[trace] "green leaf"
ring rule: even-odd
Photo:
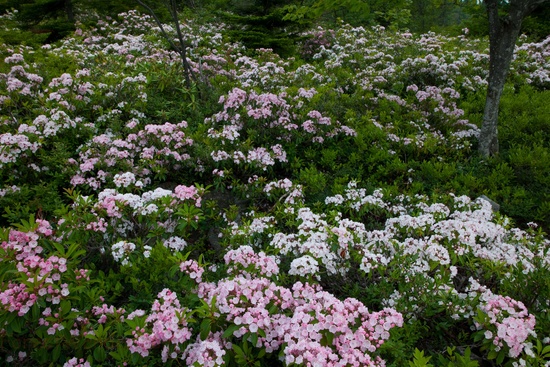
[[[239,325],[232,324],[234,325],[231,325],[225,330],[223,334],[223,338],[226,339],[232,336],[235,331],[241,328],[240,327]]]
[[[96,337],[97,340],[101,339],[104,335],[104,329],[102,324],[99,324],[97,328],[94,333]]]
[[[264,330],[262,329],[258,329],[257,334],[258,332],[258,335],[265,338],[266,336],[266,334]]]
[[[498,354],[496,362],[500,365],[503,362],[506,355],[506,354],[505,350],[501,350]]]
[[[80,245],[77,243],[73,243],[69,248],[66,254],[66,257],[69,259],[75,259],[85,254],[86,252],[85,250],[81,249],[80,250]]]
[[[258,340],[258,334],[256,333],[251,333],[250,337],[250,341],[254,347],[255,345],[256,347]]]
[[[409,366],[412,367],[433,367],[433,365],[428,363],[431,358],[431,356],[424,356],[424,351],[421,351],[416,348],[415,349],[413,361],[409,361]]]
[[[8,228],[0,228],[0,241],[8,241],[9,239],[9,235],[10,229]]]
[[[487,358],[487,359],[492,360],[496,358],[498,354],[495,350],[492,350],[488,353]]]
[[[7,338],[7,342],[11,350],[17,350],[21,349],[21,343],[19,338]]]
[[[99,362],[103,362],[107,358],[107,354],[105,350],[102,346],[99,346],[94,349],[93,354],[94,359]]]
[[[52,353],[52,361],[54,362],[58,360],[61,354],[61,344],[58,344],[53,348]]]
[[[66,315],[70,313],[71,309],[71,303],[69,300],[65,300],[61,302],[60,307],[61,305],[62,315]]]
[[[62,257],[66,257],[65,253],[65,249],[63,245],[59,243],[55,242],[54,241],[53,245],[57,251],[58,252],[58,256]]]
[[[483,339],[485,339],[485,337],[482,332],[479,332],[474,335],[474,341],[477,342]]]
[[[206,318],[201,322],[200,329],[200,336],[202,341],[206,340],[206,339],[210,333],[211,329],[211,320],[207,318]]]
[[[31,311],[31,313],[33,320],[38,320],[40,317],[40,309],[38,304],[36,303],[32,306]]]
[[[10,325],[13,332],[20,334],[22,330],[22,324],[24,323],[24,319],[20,317],[16,317],[12,322],[11,325]]]
[[[45,348],[41,348],[36,350],[35,349],[34,356],[35,354],[35,359],[41,364],[45,364],[46,362],[49,358],[49,353]]]
[[[245,354],[241,347],[240,348],[237,344],[233,344],[232,347],[237,356],[241,358],[241,360],[246,360]]]
[[[265,356],[266,352],[265,348],[262,348],[259,353],[258,352],[257,358],[260,359]]]

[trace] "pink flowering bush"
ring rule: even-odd
[[[349,127],[341,124],[315,110],[308,110],[304,107],[316,92],[309,94],[304,91],[300,91],[297,96],[289,96],[284,92],[279,94],[248,92],[239,88],[234,88],[228,95],[220,97],[220,103],[224,105],[222,111],[205,120],[212,147],[211,158],[216,166],[223,169],[227,167],[242,166],[250,171],[260,173],[276,165],[287,163],[295,157],[295,150],[297,145],[303,146],[320,145],[327,139],[334,139],[338,136],[355,136],[356,132]]]
[[[193,145],[193,140],[186,136],[187,123],[184,121],[178,124],[166,123],[162,125],[145,125],[142,130],[138,130],[138,119],[133,119],[125,126],[129,131],[125,132],[126,138],[119,138],[108,133],[94,137],[88,145],[80,148],[79,159],[73,162],[76,171],[70,182],[75,186],[84,185],[94,190],[104,187],[107,181],[127,172],[136,176],[133,183],[140,187],[149,186],[153,179],[165,178],[170,171],[190,166],[186,163],[190,158],[189,154],[185,152],[187,146]],[[112,172],[117,172],[114,176]]]
[[[477,329],[484,329],[483,336],[486,340],[490,351],[488,358],[492,359],[496,358],[503,360],[503,356],[499,355],[500,351],[508,351],[508,355],[516,359],[527,346],[526,342],[529,336],[536,336],[534,331],[535,327],[535,317],[529,314],[527,310],[523,304],[508,297],[496,296],[489,295],[487,300],[479,305],[479,312],[475,320],[475,325]]]
[[[77,347],[78,342],[71,337],[80,335],[80,326],[82,321],[87,318],[76,308],[89,302],[100,301],[94,295],[84,293],[90,279],[89,270],[78,268],[79,260],[85,252],[76,243],[62,243],[55,238],[51,225],[46,221],[32,218],[18,229],[11,231],[1,238],[0,254],[2,259],[0,269],[4,275],[0,297],[1,312],[0,321],[4,326],[1,331],[2,338],[11,341],[2,347],[7,362],[17,359],[27,361],[31,358],[40,363],[48,361],[58,361],[61,355]],[[27,349],[29,345],[40,345],[40,348]]]
[[[446,318],[449,325],[460,325],[465,319],[474,327],[485,331],[498,330],[497,347],[507,346],[510,351],[509,357],[517,358],[520,353],[530,351],[528,338],[535,337],[535,317],[527,311],[522,302],[500,295],[490,296],[498,300],[509,300],[508,310],[518,317],[517,322],[501,312],[499,318],[490,316],[490,321],[479,322],[477,309],[492,315],[496,312],[488,309],[493,303],[485,300],[486,294],[465,286],[469,275],[474,273],[472,266],[476,267],[480,281],[488,282],[487,276],[498,267],[507,278],[499,285],[491,285],[493,290],[516,294],[513,284],[526,278],[537,279],[535,269],[547,266],[550,243],[541,236],[510,228],[505,218],[495,217],[488,202],[483,200],[473,201],[466,197],[449,196],[446,203],[432,203],[425,197],[385,197],[381,189],[369,194],[352,182],[343,193],[325,199],[329,209],[323,214],[316,214],[302,203],[294,204],[278,201],[280,215],[270,219],[268,226],[257,228],[254,224],[261,216],[240,226],[234,224],[229,233],[234,241],[244,234],[262,233],[258,241],[265,241],[268,248],[282,257],[281,269],[287,269],[289,276],[339,287],[343,286],[351,280],[363,286],[380,304],[397,309],[410,324],[428,317]],[[380,229],[367,230],[361,219],[370,212],[385,213],[387,219]],[[534,301],[524,292],[520,299],[531,302],[534,310],[547,308],[546,293],[538,295]],[[278,217],[284,225],[285,231],[278,230]],[[411,284],[407,287],[395,287],[391,284]],[[241,243],[246,243],[249,237],[242,237]],[[475,280],[469,279],[473,285],[480,284]]]

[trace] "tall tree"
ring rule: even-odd
[[[482,125],[479,140],[479,153],[485,157],[497,154],[499,150],[498,135],[498,116],[500,100],[508,72],[523,19],[533,12],[537,7],[550,0],[509,0],[505,2],[497,0],[484,0],[489,23],[490,57],[489,73],[487,94]]]
[[[227,8],[222,10],[220,14],[224,22],[228,24],[230,28],[228,34],[233,40],[242,42],[249,49],[270,48],[280,55],[289,56],[293,54],[295,45],[301,37],[300,32],[309,26],[309,17],[298,17],[291,13],[295,7],[296,0],[230,0],[227,4]]]
[[[191,79],[195,78],[193,71],[187,59],[188,50],[191,44],[184,38],[181,28],[178,16],[178,5],[177,0],[164,0],[164,3],[169,12],[177,33],[177,43],[173,41],[171,36],[167,34],[165,29],[161,20],[153,8],[143,1],[141,0],[136,0],[138,4],[147,9],[156,22],[165,38],[169,43],[173,50],[179,54],[184,70],[184,75],[187,87],[191,88]]]

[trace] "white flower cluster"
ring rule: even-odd
[[[382,199],[383,198],[383,194],[381,189],[377,189],[371,195],[367,195],[365,189],[361,188],[357,190],[357,183],[354,181],[350,181],[345,192],[345,196],[339,194],[325,199],[325,204],[341,205],[345,203],[348,206],[355,210],[360,210],[360,208],[366,205],[371,205],[378,206],[383,208],[387,206]]]
[[[136,182],[136,178],[134,174],[130,172],[126,172],[124,173],[115,175],[113,180],[116,187],[120,188],[121,187],[127,187],[134,184],[138,187],[144,186],[142,185],[144,184],[140,181]]]
[[[301,208],[298,211],[297,219],[302,223],[298,226],[298,233],[285,234],[280,232],[274,235],[270,245],[279,250],[281,254],[308,255],[308,254],[318,260],[325,267],[328,274],[345,274],[348,269],[342,265],[342,260],[346,255],[345,253],[339,254],[334,252],[331,248],[334,236],[336,233],[332,231],[324,216],[313,213],[310,208]],[[341,232],[341,228],[339,230],[335,232]]]
[[[320,280],[319,269],[319,265],[316,259],[308,255],[303,256],[295,259],[291,262],[290,267],[289,274],[294,275],[306,277],[309,276],[314,276],[316,280]]]
[[[182,251],[187,245],[187,243],[184,239],[177,236],[173,236],[168,239],[164,241],[163,245],[167,248],[174,252]]]
[[[112,255],[115,261],[119,262],[123,265],[129,265],[129,255],[136,249],[136,245],[134,243],[126,241],[119,241],[111,246]]]

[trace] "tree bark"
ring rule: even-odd
[[[64,6],[65,12],[67,16],[68,21],[72,23],[73,24],[75,23],[75,19],[73,5],[72,0],[65,0],[64,2]]]
[[[498,154],[499,150],[498,133],[498,116],[500,100],[513,56],[515,45],[520,31],[522,20],[537,7],[548,0],[509,0],[509,10],[506,16],[499,15],[499,0],[485,0],[486,9],[489,21],[490,59],[487,94],[482,125],[479,140],[479,153],[484,157]]]

